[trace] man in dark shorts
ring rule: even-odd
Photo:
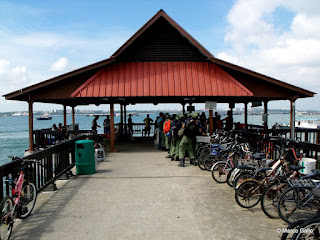
[[[148,132],[148,138],[150,135],[151,122],[153,122],[153,121],[149,116],[149,114],[147,114],[147,117],[143,120],[145,124],[145,130],[144,128],[145,135],[146,137]]]

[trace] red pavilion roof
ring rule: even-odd
[[[169,96],[253,96],[253,93],[215,64],[208,62],[128,62],[124,63],[117,63],[108,65],[99,71],[72,93],[71,97],[124,97]]]

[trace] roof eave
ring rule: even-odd
[[[267,76],[251,70],[245,68],[222,60],[214,57],[210,57],[212,58],[209,58],[212,62],[222,66],[227,67],[240,72],[262,79],[266,81],[289,89],[302,94],[307,95],[304,97],[314,97],[315,93],[311,91],[298,87],[295,86],[273,78]]]
[[[24,95],[29,93],[40,88],[60,81],[88,71],[93,70],[97,68],[102,67],[114,61],[114,59],[113,58],[109,58],[86,66],[69,72],[55,77],[29,86],[13,92],[2,95],[3,98],[4,96],[6,100],[20,100],[18,99],[13,99],[21,95]]]

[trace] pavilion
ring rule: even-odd
[[[289,100],[291,111],[291,134],[294,135],[295,111],[295,101],[299,98],[313,97],[315,93],[216,58],[161,9],[113,54],[110,58],[81,68],[25,88],[3,95],[8,100],[26,101],[29,105],[29,150],[33,152],[33,103],[37,102],[62,104],[64,108],[64,122],[66,126],[66,108],[71,106],[73,115],[73,123],[75,123],[74,110],[76,106],[92,104],[98,105],[103,104],[110,104],[111,136],[110,142],[111,150],[114,150],[114,104],[120,104],[121,113],[125,113],[127,104],[146,103],[181,103],[184,109],[185,104],[202,103],[208,102],[229,103],[231,108],[237,103],[243,103],[245,107],[245,124],[247,124],[247,107],[249,102],[263,102],[265,115],[267,116],[267,102],[277,100]],[[122,114],[121,123],[127,119]],[[210,111],[210,118],[212,121],[212,111]]]

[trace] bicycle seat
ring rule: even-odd
[[[312,169],[311,171],[315,174],[320,176],[320,170],[316,169]]]
[[[262,167],[264,168],[259,168],[259,171],[265,171],[272,170],[272,168],[270,167]]]
[[[261,160],[265,158],[266,156],[266,154],[264,153],[255,153],[251,156],[256,160]]]
[[[301,166],[289,165],[289,168],[292,170],[296,171],[306,168],[302,166]]]
[[[317,197],[320,198],[320,189],[316,188],[313,188],[312,190],[312,194]]]
[[[257,169],[251,166],[245,165],[241,165],[237,167],[238,169],[249,170],[254,170]]]

